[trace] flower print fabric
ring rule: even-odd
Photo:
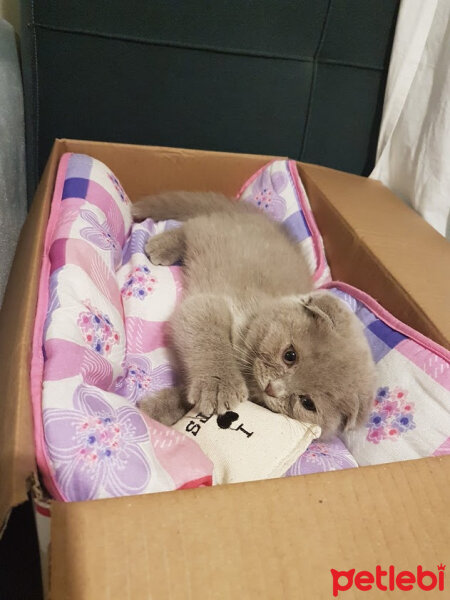
[[[174,379],[172,369],[169,363],[164,363],[157,366],[153,366],[150,359],[142,355],[132,355],[128,354],[124,367],[125,374],[117,379],[115,386],[115,391],[124,396],[135,404],[142,396],[154,393],[160,390],[174,385]]]
[[[143,301],[146,297],[146,296],[153,293],[158,282],[149,267],[145,265],[138,265],[129,273],[127,278],[121,289],[122,297],[126,299],[133,297]]]
[[[327,441],[314,440],[307,449],[290,468],[286,473],[286,476],[291,476],[329,471],[340,470],[350,468],[354,468],[358,466],[354,458],[341,440],[337,436]]]
[[[73,501],[162,491],[212,484],[212,464],[195,443],[184,436],[150,420],[135,405],[141,396],[172,385],[174,380],[165,343],[164,324],[156,310],[158,304],[166,308],[175,304],[180,276],[175,268],[155,269],[144,254],[145,242],[159,228],[153,224],[133,224],[128,198],[119,182],[103,164],[85,155],[65,154],[60,162],[47,235],[43,274],[46,279],[47,294],[39,297],[32,365],[33,399],[38,464],[47,488],[55,499]],[[136,332],[128,341],[128,332]],[[140,351],[132,352],[133,343]]]
[[[119,333],[115,330],[107,314],[103,314],[97,309],[90,306],[89,302],[85,302],[86,310],[80,313],[78,317],[77,322],[82,332],[85,342],[96,352],[103,355],[109,355],[113,346],[119,343],[120,339]]]
[[[92,210],[81,210],[80,213],[81,217],[91,225],[87,227],[83,227],[80,231],[80,236],[95,245],[102,249],[110,252],[113,266],[117,268],[121,261],[122,251],[119,243],[115,237],[112,229],[106,220],[100,221]]]
[[[38,464],[47,488],[57,500],[80,500],[128,494],[153,492],[212,484],[212,465],[194,441],[143,416],[135,406],[142,396],[176,384],[168,344],[167,322],[182,294],[182,275],[180,266],[153,266],[144,253],[148,238],[178,225],[174,221],[132,223],[129,201],[120,183],[105,165],[85,155],[65,154],[60,162],[47,235],[41,286],[47,293],[40,292],[33,345],[32,392]],[[314,442],[289,470],[289,475],[310,473],[385,462],[449,453],[450,425],[449,409],[450,373],[449,353],[430,342],[422,342],[412,330],[405,331],[385,310],[382,317],[375,302],[356,289],[330,280],[323,245],[294,162],[278,159],[265,166],[243,186],[238,199],[253,203],[270,217],[280,221],[304,254],[316,286],[327,286],[360,318],[377,366],[377,391],[367,423],[353,432],[344,432],[341,439]]]
[[[284,219],[286,212],[286,201],[280,193],[287,187],[288,178],[285,172],[276,170],[272,174],[267,168],[250,186],[246,200],[275,220],[280,221]]]
[[[114,174],[110,172],[106,174],[108,178],[112,183],[118,194],[121,201],[126,204],[130,204],[130,201],[126,193],[121,184]]]
[[[46,440],[49,453],[52,460],[61,489],[66,498],[73,500],[85,500],[102,497],[135,494],[143,492],[151,478],[151,468],[141,446],[145,442],[150,442],[146,425],[140,413],[130,406],[125,405],[114,408],[99,391],[89,386],[80,385],[76,390],[73,399],[73,408],[64,410],[51,408],[44,410],[44,425],[47,431]]]
[[[445,442],[450,433],[450,353],[446,350],[397,321],[372,299],[356,289],[341,283],[334,283],[327,286],[359,318],[370,347],[376,367],[376,390],[366,423],[362,427],[343,433],[342,439],[360,466],[432,456],[441,448],[446,449]]]
[[[367,440],[374,443],[378,443],[383,439],[397,440],[403,434],[416,428],[413,415],[414,407],[414,403],[408,400],[408,391],[397,388],[391,391],[387,387],[379,388],[374,404],[374,407],[366,426],[369,430],[367,436]]]

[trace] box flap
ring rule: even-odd
[[[261,167],[275,157],[271,156],[255,155],[161,147],[72,140],[65,140],[67,151],[85,153],[105,163],[119,179],[130,198],[134,200],[142,196],[169,190],[218,191],[231,196],[236,195],[243,183]]]
[[[31,345],[37,298],[37,292],[45,233],[56,170],[59,158],[64,150],[64,144],[60,141],[55,143],[45,171],[26,221],[22,229],[10,274],[0,314],[0,379],[2,383],[2,392],[0,406],[0,525],[11,507],[27,499],[27,490],[26,481],[35,470],[34,447],[31,412],[29,375],[30,371]]]
[[[331,569],[375,572],[376,565],[415,572],[418,565],[435,572],[437,564],[449,562],[450,521],[448,517],[448,497],[450,493],[450,460],[449,456],[291,478],[91,502],[66,504],[54,503],[52,508],[51,595],[52,599],[79,600],[101,599],[116,600],[211,598],[227,600],[233,598],[286,600],[304,598],[328,600],[333,597]],[[361,598],[355,587],[341,595],[346,599]],[[422,597],[423,591],[415,589],[408,597]],[[387,593],[382,598],[398,597],[398,593]]]
[[[367,292],[399,319],[445,347],[450,348],[450,243],[380,182],[314,165],[300,164],[299,168],[319,229],[323,235],[327,255],[334,278],[347,282]]]

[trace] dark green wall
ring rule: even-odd
[[[374,161],[386,77],[399,0],[165,0],[41,0],[22,3],[24,31],[22,37],[27,108],[28,158],[30,193],[34,188],[55,136],[256,153],[280,154],[361,174],[369,174]]]

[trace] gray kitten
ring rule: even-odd
[[[184,298],[171,319],[171,336],[183,377],[181,387],[162,391],[141,401],[140,408],[160,422],[172,425],[194,405],[204,414],[221,413],[236,408],[241,401],[249,399],[274,411],[305,422],[318,423],[322,429],[322,438],[341,430],[353,428],[365,420],[374,390],[374,367],[369,347],[358,319],[340,300],[327,291],[312,291],[312,283],[305,260],[297,244],[292,241],[281,225],[269,219],[250,204],[232,202],[224,196],[214,193],[171,192],[142,200],[133,206],[133,216],[137,221],[149,217],[157,221],[171,219],[187,221],[179,227],[154,236],[147,243],[146,252],[154,265],[171,265],[182,258],[184,265]]]

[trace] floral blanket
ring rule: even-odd
[[[194,442],[175,430],[151,421],[135,407],[140,396],[174,384],[165,334],[166,323],[181,293],[181,266],[152,266],[143,251],[149,237],[178,224],[169,221],[156,224],[149,220],[135,225],[131,222],[129,200],[114,174],[103,164],[87,155],[65,154],[60,161],[46,237],[34,336],[31,378],[37,460],[46,486],[54,498],[71,501],[168,490],[211,484],[212,464]],[[397,321],[362,292],[331,280],[321,239],[294,161],[275,160],[256,173],[242,188],[238,197],[254,204],[282,223],[304,251],[316,285],[329,287],[361,318],[378,367],[379,388],[368,424],[344,440],[352,455],[341,440],[314,442],[289,470],[287,475],[316,472],[449,452],[450,419],[449,404],[450,353]]]
[[[134,406],[140,395],[172,384],[172,373],[163,342],[163,326],[175,304],[179,290],[179,267],[161,268],[153,267],[141,252],[135,252],[136,243],[141,247],[150,233],[145,227],[133,232],[129,200],[116,178],[105,165],[85,155],[65,154],[60,161],[46,237],[34,336],[31,379],[37,461],[46,487],[55,499],[71,501],[163,491],[212,484],[212,464],[195,443],[176,431],[148,419]]]
[[[369,417],[365,427],[346,433],[343,440],[359,465],[377,464],[450,453],[450,352],[441,347],[396,319],[368,295],[344,283],[328,283],[327,287],[345,302],[361,321],[377,367],[377,379],[378,387]]]

